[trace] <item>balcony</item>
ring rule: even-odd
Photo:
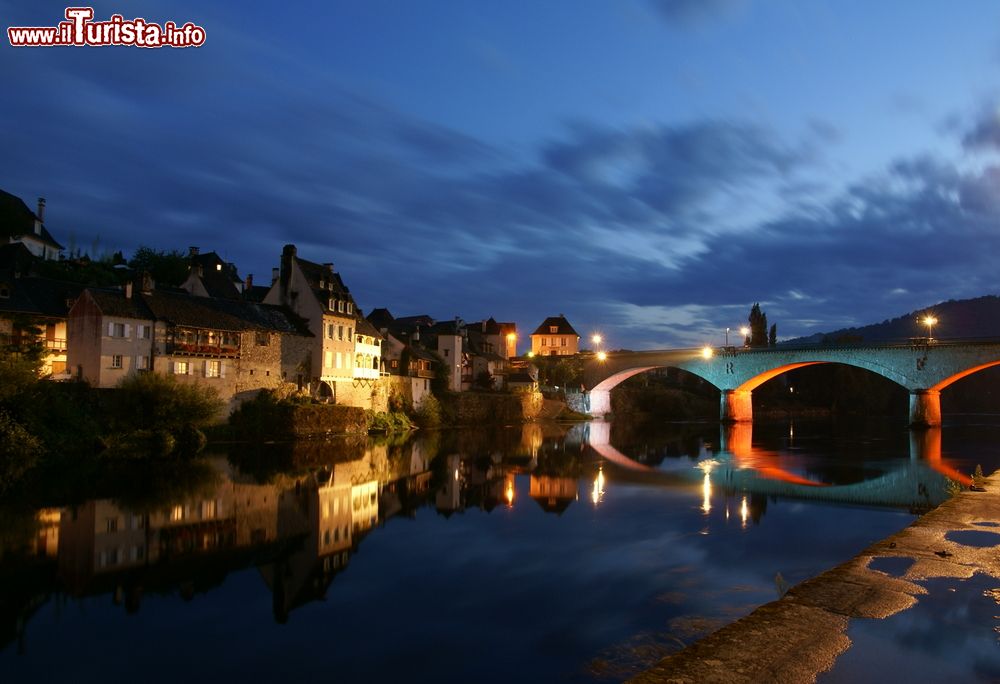
[[[169,355],[220,358],[238,358],[240,354],[239,346],[218,344],[214,345],[210,344],[204,344],[180,342],[173,342],[166,345],[166,353]]]

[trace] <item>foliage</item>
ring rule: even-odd
[[[124,269],[115,269],[117,262],[114,256],[97,260],[84,256],[57,261],[49,260],[40,260],[36,262],[35,267],[39,276],[61,281],[91,286],[111,286],[121,284],[128,274]]]
[[[0,411],[0,493],[7,491],[19,482],[30,469],[36,465],[43,451],[43,444],[38,438],[32,435],[21,425],[4,412]]]
[[[366,416],[369,432],[374,433],[390,433],[411,430],[413,426],[408,416],[404,413],[400,411],[379,412],[368,410]]]
[[[139,373],[125,377],[118,385],[111,402],[111,426],[123,431],[164,429],[176,433],[188,426],[203,427],[214,421],[223,408],[223,403],[213,388],[176,382],[172,377],[151,373]]]
[[[431,394],[427,395],[416,409],[415,414],[415,421],[418,426],[426,428],[438,427],[441,425],[442,411],[440,402]]]
[[[291,431],[295,407],[308,402],[307,398],[296,395],[280,396],[272,390],[262,390],[254,397],[242,402],[239,406],[229,417],[229,424],[238,439],[247,439],[255,441],[289,439],[292,435]]]
[[[434,376],[431,382],[431,389],[434,394],[440,395],[450,390],[451,380],[451,365],[436,352],[433,352],[437,358],[433,366]]]
[[[746,342],[749,347],[764,347],[768,346],[768,327],[766,314],[762,312],[759,303],[755,303],[751,309],[748,319],[750,332]]]
[[[563,356],[550,356],[548,357],[536,357],[533,361],[539,372],[539,383],[544,386],[557,387],[577,387],[582,383],[583,371],[583,362],[579,357]]]
[[[475,381],[476,387],[486,390],[490,390],[494,389],[494,379],[488,370],[483,370],[476,376]]]
[[[183,252],[176,250],[168,252],[154,249],[148,246],[140,246],[129,261],[128,265],[137,272],[148,271],[157,283],[175,286],[181,285],[188,276],[189,258]]]
[[[770,328],[769,334],[768,338],[769,346],[773,347],[777,345],[777,337],[776,324],[772,324]]]

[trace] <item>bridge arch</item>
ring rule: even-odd
[[[980,364],[958,372],[946,378],[935,384],[928,389],[932,391],[940,391],[959,380],[991,367],[1000,365],[1000,360],[996,360],[991,362]]]

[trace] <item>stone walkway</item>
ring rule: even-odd
[[[1000,470],[987,480],[984,492],[964,491],[914,522],[906,529],[873,545],[853,559],[791,589],[782,599],[762,606],[749,615],[700,640],[629,681],[639,684],[669,683],[678,684],[717,682],[813,682],[819,674],[832,668],[836,660],[852,644],[846,634],[849,618],[885,618],[914,606],[926,589],[915,581],[937,578],[969,578],[979,571],[1000,580],[1000,551],[997,546],[974,546],[956,542],[973,530],[989,544],[1000,544]],[[899,578],[870,568],[873,557],[910,559],[914,561]],[[894,561],[875,561],[881,565]]]

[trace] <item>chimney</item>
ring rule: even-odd
[[[287,305],[289,301],[289,295],[288,290],[290,283],[292,262],[296,258],[297,250],[294,244],[286,244],[283,249],[281,256],[279,278],[280,283],[281,301]]]
[[[245,282],[245,288],[248,292],[253,286],[253,274],[248,272]]]
[[[324,268],[330,273],[332,273],[334,264],[331,262],[326,262],[328,263],[323,263]]]
[[[155,282],[150,271],[143,271],[141,274],[141,291],[146,294],[152,293],[155,288]]]
[[[133,283],[131,280],[125,283],[125,295],[126,299],[131,299],[133,294]]]
[[[279,277],[279,270],[277,267],[273,267],[272,270],[272,279],[271,284],[272,286],[278,281]]]
[[[199,247],[195,246],[189,246],[189,256],[191,257],[198,256],[200,252],[200,251]]]
[[[39,220],[44,223],[44,213],[46,201],[44,197],[39,197],[37,204],[37,216]]]

